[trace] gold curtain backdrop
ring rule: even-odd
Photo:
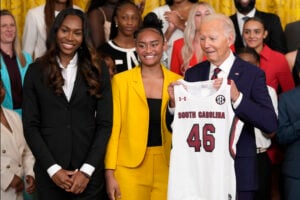
[[[280,16],[283,28],[284,28],[286,24],[295,21],[300,20],[300,0],[256,0],[256,8],[263,11],[274,13],[278,14]],[[19,37],[21,37],[22,32],[25,18],[27,13],[28,9],[35,7],[44,3],[46,0],[1,0],[1,9],[8,9],[13,13],[15,17],[17,22],[18,32]],[[235,12],[235,8],[234,5],[233,0],[204,0],[211,4],[215,8],[216,12],[219,12],[229,16]],[[164,4],[164,0],[146,0],[145,9],[143,15],[144,15],[156,7]],[[84,10],[86,10],[89,0],[73,0],[73,2]],[[137,3],[141,2],[141,0],[133,0]]]

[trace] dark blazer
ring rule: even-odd
[[[279,127],[277,133],[277,138],[278,142],[285,145],[286,147],[285,157],[283,165],[283,171],[284,175],[298,179],[300,179],[300,137],[300,102],[299,104],[300,96],[300,85],[294,89],[290,91],[284,93],[280,95],[278,108],[279,112]],[[297,187],[300,188],[300,185]]]
[[[236,58],[229,74],[228,78],[234,80],[239,91],[244,95],[239,105],[234,111],[237,116],[244,122],[244,126],[241,135],[237,144],[237,153],[235,161],[235,167],[237,179],[237,191],[247,191],[256,190],[257,186],[256,157],[256,148],[254,130],[255,126],[264,132],[271,133],[275,131],[277,127],[277,119],[265,82],[265,73],[257,67],[250,64],[238,58]],[[193,67],[188,69],[185,73],[185,80],[191,82],[200,81],[204,81],[209,79],[210,64],[207,60],[206,62],[200,63]]]
[[[23,93],[24,97],[23,106],[23,116],[24,132],[26,140],[36,158],[35,171],[39,177],[39,173],[46,177],[46,170],[51,166],[57,163],[64,169],[74,170],[79,169],[84,163],[88,163],[96,168],[95,172],[104,169],[104,158],[106,146],[108,140],[112,129],[112,97],[110,79],[107,68],[102,62],[102,85],[101,90],[102,96],[99,100],[88,94],[88,86],[84,79],[79,66],[78,68],[77,75],[70,101],[68,102],[64,94],[59,96],[55,95],[52,89],[46,84],[47,78],[43,69],[44,64],[37,62],[30,65],[25,78]]]
[[[257,17],[258,17],[264,21],[266,28],[268,31],[268,35],[264,42],[272,49],[278,51],[282,53],[286,53],[286,46],[285,37],[281,23],[280,18],[276,15],[272,13],[268,13],[256,10],[255,15]],[[234,25],[236,33],[235,48],[236,49],[243,47],[244,47],[242,36],[242,34],[239,29],[237,18],[237,14],[235,14],[230,16],[231,19]]]

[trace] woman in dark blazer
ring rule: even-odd
[[[36,159],[34,169],[36,176],[36,182],[39,199],[59,200],[80,199],[102,199],[105,193],[103,172],[105,148],[112,129],[112,97],[109,73],[104,63],[97,55],[91,44],[86,16],[82,11],[70,8],[60,12],[56,18],[47,39],[47,52],[40,58],[31,64],[25,77],[24,90],[23,119],[25,137]]]

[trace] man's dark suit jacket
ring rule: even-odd
[[[236,58],[229,74],[228,79],[234,80],[239,91],[244,95],[239,105],[234,111],[237,116],[244,122],[244,126],[241,135],[237,144],[237,153],[235,161],[235,166],[237,181],[237,191],[251,191],[257,189],[256,148],[254,130],[254,126],[267,133],[271,133],[275,131],[277,127],[277,119],[265,82],[265,73],[257,67],[250,64],[238,58]],[[210,63],[207,60],[206,62],[200,63],[193,67],[188,69],[185,74],[185,80],[191,82],[209,80]]]
[[[85,162],[95,167],[95,172],[99,171],[104,168],[104,158],[106,147],[112,128],[112,95],[109,74],[106,66],[102,63],[102,85],[101,89],[102,97],[97,99],[89,95],[88,90],[88,86],[78,66],[77,74],[71,98],[69,102],[64,94],[57,96],[53,91],[46,83],[48,80],[43,69],[44,64],[37,62],[30,65],[25,78],[23,94],[23,116],[24,132],[26,140],[32,151],[36,159],[35,167],[34,168],[36,173],[43,173],[42,177],[46,177],[46,170],[54,164],[58,164],[64,169],[72,170],[79,169]]]
[[[286,47],[285,37],[281,24],[280,18],[276,15],[272,13],[268,13],[256,10],[255,15],[257,17],[258,17],[264,21],[266,28],[268,31],[268,35],[266,39],[263,41],[272,49],[278,51],[282,53],[286,53],[287,52]],[[236,49],[240,49],[238,48],[244,47],[242,36],[242,32],[241,34],[240,31],[237,18],[237,14],[235,14],[230,16],[231,19],[234,25],[236,33],[235,48]]]

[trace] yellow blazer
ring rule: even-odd
[[[135,68],[115,75],[112,80],[113,104],[113,127],[111,136],[108,143],[105,159],[105,169],[115,169],[117,164],[127,167],[136,167],[143,161],[147,147],[149,118],[149,112],[147,100],[141,76],[141,66],[136,66]],[[169,97],[168,95],[167,88],[170,83],[181,78],[182,77],[170,71],[162,65],[164,77],[161,112],[162,144],[164,149],[166,162],[169,163],[170,152],[171,148],[171,134],[168,130],[166,124],[166,111]]]

